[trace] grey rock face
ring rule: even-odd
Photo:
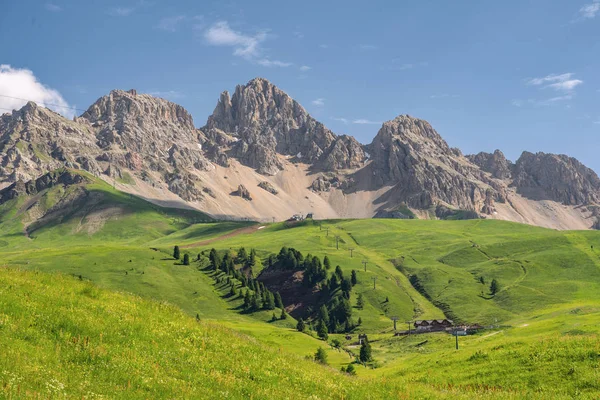
[[[370,146],[372,158],[373,177],[375,186],[392,185],[396,186],[388,199],[397,203],[404,202],[411,208],[427,209],[441,202],[462,209],[480,212],[483,208],[488,191],[491,191],[491,199],[502,200],[505,194],[493,187],[488,177],[476,166],[472,164],[464,157],[451,149],[436,131],[425,121],[402,115],[384,124]]]
[[[341,139],[338,145],[331,147],[336,141],[336,136],[322,124],[310,116],[302,106],[285,93],[263,78],[255,78],[246,85],[237,86],[232,98],[227,92],[222,93],[218,103],[212,115],[208,118],[207,125],[202,129],[208,138],[228,135],[234,138],[231,148],[230,154],[244,164],[256,169],[260,173],[270,175],[275,174],[284,167],[277,154],[297,157],[301,161],[314,165],[323,159],[323,165],[327,168],[350,168],[364,157],[361,146],[354,140],[348,137]],[[339,152],[349,153],[344,155]]]
[[[600,199],[600,179],[594,171],[586,167],[574,158],[563,155],[548,154],[540,152],[535,154],[524,151],[515,164],[512,185],[516,187],[518,192],[526,197],[538,200],[550,199],[568,205],[575,205],[597,203]]]
[[[75,174],[67,170],[58,170],[46,174],[36,179],[25,182],[21,181],[16,182],[1,190],[0,191],[0,205],[19,196],[26,195],[33,195],[51,187],[59,185],[64,185],[66,186],[89,182],[83,175]]]
[[[231,193],[231,195],[242,197],[244,199],[250,201],[252,201],[252,197],[250,193],[246,187],[244,185],[240,184],[237,190]]]
[[[494,153],[489,153],[481,152],[475,155],[468,155],[467,158],[474,164],[478,166],[483,170],[492,174],[493,178],[503,179],[507,179],[511,177],[511,170],[512,164],[508,161],[500,150],[495,150]]]
[[[259,187],[274,195],[278,195],[278,191],[270,183],[266,181],[263,181],[259,183],[258,186]]]

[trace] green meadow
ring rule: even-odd
[[[600,232],[551,230],[502,221],[345,220],[266,224],[217,222],[198,212],[160,208],[95,180],[85,187],[101,196],[101,207],[120,210],[111,214],[76,210],[57,221],[28,230],[28,199],[19,198],[0,205],[0,265],[8,267],[0,271],[0,343],[7,352],[0,356],[0,393],[12,398],[91,398],[116,394],[123,398],[173,397],[194,398],[415,398],[598,398],[600,394]],[[204,250],[254,249],[263,261],[284,246],[329,259],[349,276],[354,269],[359,279],[350,296],[352,306],[360,293],[366,302],[362,309],[353,307],[352,316],[362,321],[347,341],[343,335],[329,335],[343,343],[344,351],[337,350],[311,333],[296,332],[294,319],[271,321],[280,311],[241,312],[242,298],[228,295],[228,286],[218,283],[195,257]],[[459,350],[455,350],[455,338],[446,332],[394,337],[392,317],[398,317],[398,330],[417,319],[451,318],[457,323],[481,324],[488,328],[474,335],[459,338]],[[353,361],[359,350],[355,343],[357,333],[368,333],[375,361],[364,366],[356,363],[356,377],[337,372]],[[54,187],[43,194],[40,204],[50,210],[69,189]],[[175,244],[191,255],[192,263],[188,267],[171,256]],[[327,349],[329,368],[309,360],[319,347]],[[499,289],[493,294],[489,287],[495,279]]]

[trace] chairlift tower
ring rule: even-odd
[[[364,270],[366,273],[367,269],[367,265],[368,261],[367,260],[363,260],[362,263],[364,266]]]

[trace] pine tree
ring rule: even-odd
[[[343,279],[343,272],[340,266],[336,266],[335,273],[338,277],[340,281]]]
[[[362,293],[359,293],[357,299],[357,308],[362,310],[364,307],[364,299]]]
[[[493,279],[490,285],[490,292],[493,296],[494,295],[499,291],[499,284],[497,280],[495,279]]]
[[[183,265],[190,265],[190,257],[188,253],[185,253],[183,259]]]
[[[284,308],[283,310],[282,308],[281,313],[280,319],[283,320],[287,319],[287,313],[286,313]]]
[[[247,289],[244,298],[244,303],[243,308],[247,310],[251,305],[251,300],[250,291],[248,290]]]
[[[305,328],[306,328],[305,323],[301,317],[298,321],[296,328],[299,332],[304,332]]]
[[[279,308],[283,308],[283,304],[281,296],[279,292],[276,292],[274,296],[275,306],[275,307]]]
[[[362,320],[359,316],[357,323],[358,327],[359,326],[362,324]]]
[[[325,350],[323,348],[319,347],[314,357],[315,361],[319,362],[319,363],[327,365],[327,354]]]
[[[273,312],[271,320],[273,322],[277,320],[277,318],[274,312]]]
[[[178,245],[174,246],[173,255],[174,258],[178,260],[180,259],[180,250]]]
[[[323,260],[323,264],[326,270],[329,270],[331,267],[330,258],[329,260],[328,256],[325,256]]]
[[[232,297],[236,297],[237,296],[237,292],[235,284],[232,284],[230,290],[230,294]]]
[[[321,321],[323,321],[326,326],[329,325],[330,320],[329,313],[326,306],[324,305],[322,305],[319,310],[319,317]]]
[[[210,262],[212,269],[216,271],[220,266],[221,262],[217,252],[216,249],[212,248],[209,255]]]
[[[355,286],[357,283],[357,274],[356,270],[352,270],[351,275],[351,280],[352,286]]]
[[[317,325],[317,333],[318,337],[324,340],[327,340],[328,338],[328,331],[327,326],[323,320],[324,319],[320,319]]]
[[[238,264],[246,264],[248,257],[246,250],[244,247],[242,247],[238,250],[237,254],[237,258],[236,260]]]
[[[249,266],[252,267],[256,265],[256,252],[254,248],[252,248],[250,254],[248,261]]]
[[[260,306],[258,297],[255,293],[255,295],[251,296],[251,303],[250,308],[252,311],[256,311],[260,309]]]
[[[371,361],[372,359],[372,355],[371,346],[366,337],[361,345],[359,357],[360,361],[365,363]]]
[[[356,373],[355,368],[353,364],[349,364],[343,372],[345,372],[350,375],[356,375]]]

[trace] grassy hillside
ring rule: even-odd
[[[356,379],[269,346],[217,324],[197,321],[185,315],[172,306],[131,296],[103,291],[89,282],[80,282],[68,277],[4,269],[0,269],[0,368],[0,395],[7,398],[253,398],[382,398],[389,394],[400,396],[409,392],[394,384]]]
[[[100,197],[94,209],[82,208],[66,214],[60,221],[27,230],[32,218],[31,198],[18,198],[0,206],[0,263],[21,269],[64,273],[106,289],[137,294],[143,298],[167,302],[184,311],[194,324],[197,313],[203,321],[219,320],[218,328],[205,321],[200,325],[252,335],[258,346],[266,346],[292,357],[313,355],[319,346],[326,346],[330,364],[339,370],[353,359],[311,336],[294,331],[295,320],[270,322],[271,312],[263,311],[248,315],[240,311],[241,298],[228,296],[228,285],[216,283],[197,261],[186,267],[171,257],[174,244],[195,257],[201,250],[254,248],[262,259],[286,246],[321,257],[328,256],[333,266],[340,265],[346,276],[353,270],[358,271],[358,283],[351,292],[351,305],[361,293],[366,301],[364,309],[352,308],[353,319],[361,318],[363,323],[347,342],[342,335],[335,335],[350,352],[359,353],[353,343],[358,332],[369,333],[376,361],[367,368],[356,366],[359,377],[384,377],[390,391],[413,398],[448,396],[525,398],[593,398],[599,391],[600,350],[597,339],[600,305],[600,232],[563,232],[498,221],[348,220],[259,225],[231,223],[195,223],[207,219],[204,215],[190,211],[162,209],[144,201],[116,191],[103,182],[94,180],[84,188]],[[479,334],[462,339],[459,351],[454,350],[454,338],[444,333],[394,338],[392,316],[400,317],[399,329],[404,329],[408,320],[449,317],[459,321],[496,326]],[[54,187],[36,198],[39,210],[56,206],[69,188]],[[20,273],[32,280],[43,279],[72,282],[72,278]],[[500,284],[497,293],[490,293],[490,284],[494,279]],[[336,374],[335,385],[350,378]],[[380,392],[359,388],[376,398]],[[159,391],[166,397],[186,394]],[[274,397],[291,397],[284,392],[277,392]],[[131,397],[144,397],[141,391]],[[365,273],[362,261],[368,261]]]

